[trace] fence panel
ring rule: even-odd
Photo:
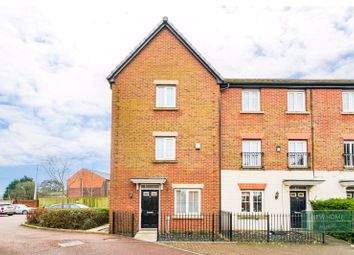
[[[112,234],[119,234],[121,235],[134,237],[136,232],[135,229],[135,215],[133,212],[119,211],[113,211],[112,214]]]
[[[108,197],[43,197],[39,198],[39,206],[42,207],[49,206],[53,204],[68,203],[78,203],[86,205],[92,208],[108,208],[109,206],[109,202]]]
[[[248,242],[252,241],[259,242],[287,242],[310,243],[323,242],[323,234],[314,232],[302,227],[302,220],[301,215],[279,214],[257,213],[234,213],[221,211],[216,213],[203,213],[199,215],[190,215],[186,214],[176,215],[172,213],[161,213],[160,225],[158,231],[158,236],[159,240],[187,241],[244,241]]]

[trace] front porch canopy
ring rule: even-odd
[[[167,178],[163,177],[158,177],[148,178],[145,177],[141,178],[131,178],[130,181],[135,184],[136,184],[136,189],[139,190],[139,184],[157,184],[161,185],[161,191],[163,188],[163,184],[166,182]]]
[[[344,187],[354,187],[354,180],[341,180],[339,181],[340,185],[342,185]]]
[[[283,184],[286,186],[314,186],[322,183],[326,180],[307,179],[300,179],[302,180],[296,179],[286,179],[288,180],[283,180]]]

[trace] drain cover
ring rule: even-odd
[[[77,240],[73,240],[69,241],[60,242],[57,244],[61,247],[69,247],[81,245],[85,244],[81,241]]]

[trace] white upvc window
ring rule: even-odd
[[[261,141],[259,140],[243,140],[242,143],[242,153],[243,163],[243,167],[261,167]]]
[[[201,211],[201,190],[199,189],[175,189],[175,215],[199,215]]]
[[[263,210],[263,203],[264,205],[263,199],[264,195],[262,190],[242,190],[241,195],[241,211],[244,212],[262,212]]]
[[[176,107],[176,86],[172,85],[157,85],[156,88],[156,107],[161,108],[172,108]]]
[[[288,111],[291,112],[304,112],[306,111],[305,96],[305,91],[303,90],[289,90],[288,93]]]
[[[288,142],[288,164],[290,168],[306,168],[307,166],[307,141],[305,140],[292,140]]]
[[[258,89],[244,89],[242,92],[242,111],[247,112],[255,112],[260,111],[260,90]]]
[[[354,112],[354,91],[343,91],[342,94],[342,100],[343,108],[343,112]]]
[[[176,158],[176,138],[174,137],[156,137],[155,140],[155,159],[158,160],[175,160]]]
[[[354,168],[354,141],[344,141],[344,163],[345,167],[352,168]]]

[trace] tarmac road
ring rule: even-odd
[[[7,216],[0,215],[0,255],[18,255],[22,254],[29,255],[49,255],[53,254],[58,255],[73,254],[78,255],[83,254],[87,255],[96,254],[108,255],[112,254],[117,255],[134,255],[138,254],[155,255],[189,255],[193,253],[169,247],[163,246],[159,244],[140,241],[130,238],[123,237],[115,235],[97,234],[73,233],[61,232],[27,228],[19,225],[25,222],[25,216],[21,215]],[[72,241],[83,244],[69,247],[62,247],[58,244],[67,244]]]

